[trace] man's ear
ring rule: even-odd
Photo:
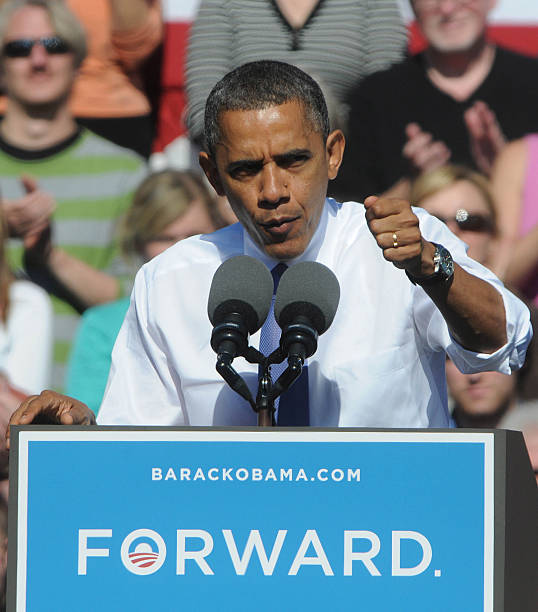
[[[326,152],[328,160],[328,176],[329,180],[335,179],[342,162],[345,148],[345,138],[343,132],[338,129],[330,133],[326,142]]]
[[[205,151],[201,151],[199,154],[199,163],[203,170],[207,178],[219,196],[223,196],[225,195],[221,180],[217,169],[216,164],[212,157]]]

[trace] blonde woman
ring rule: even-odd
[[[480,174],[463,166],[453,165],[446,165],[422,175],[412,184],[411,201],[445,222],[452,232],[467,244],[469,256],[487,266],[490,261],[497,232],[495,210],[488,180]]]
[[[212,232],[223,224],[218,216],[214,201],[200,179],[192,173],[172,170],[167,170],[148,176],[137,189],[131,206],[126,215],[121,232],[121,245],[125,257],[136,257],[145,263],[178,241],[193,235]],[[112,348],[129,304],[129,298],[125,298],[88,309],[82,317],[68,365],[66,393],[84,402],[97,414],[105,388],[109,370]]]

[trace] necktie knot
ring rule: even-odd
[[[288,266],[281,262],[276,265],[272,268],[271,273],[273,278],[274,286],[273,295],[276,294],[277,289],[281,278],[284,272],[287,270]]]

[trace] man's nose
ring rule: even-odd
[[[462,4],[461,0],[438,0],[438,9],[441,14],[450,14],[457,8]]]
[[[468,380],[471,385],[474,385],[479,383],[482,377],[482,373],[480,372],[476,372],[474,373],[468,374]]]
[[[31,50],[30,58],[33,65],[42,65],[46,62],[48,58],[48,54],[45,48],[42,43],[38,41],[33,46]]]
[[[270,163],[264,166],[261,174],[260,195],[261,201],[271,205],[278,205],[283,198],[287,198],[289,194],[285,170],[280,169],[276,164]]]

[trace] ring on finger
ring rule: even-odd
[[[392,235],[393,243],[393,248],[398,248],[398,239],[397,234],[395,231]]]

